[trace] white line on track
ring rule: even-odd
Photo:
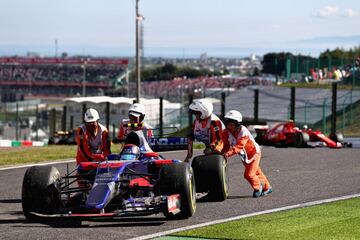
[[[23,168],[27,168],[32,166],[47,165],[57,164],[66,163],[75,162],[75,159],[71,159],[67,160],[59,161],[48,162],[36,163],[24,165],[15,166],[0,168],[0,171],[5,170],[9,170]]]
[[[188,226],[157,233],[142,236],[129,239],[130,240],[143,240],[156,238],[171,234],[177,232],[203,227],[211,225],[223,223],[227,222],[241,219],[255,216],[265,214],[278,212],[282,211],[289,210],[306,207],[317,205],[325,203],[329,203],[341,200],[344,200],[353,198],[360,197],[360,194],[352,194],[354,195],[350,195],[339,197],[321,200],[298,204],[279,208],[271,209],[258,212],[252,213],[247,214],[234,217],[223,219],[212,221],[195,225]]]

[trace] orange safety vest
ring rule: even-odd
[[[110,141],[109,134],[107,128],[100,124],[99,124],[96,135],[94,136],[86,130],[86,125],[81,125],[77,130],[76,141],[78,146],[77,151],[76,159],[77,163],[82,162],[93,161],[94,157],[94,154],[103,154],[105,158],[110,152]]]
[[[232,156],[236,154],[240,154],[242,157],[246,156],[243,160],[247,163],[248,163],[252,162],[254,157],[256,153],[261,153],[260,147],[259,146],[250,132],[245,126],[240,126],[239,130],[237,130],[234,134],[234,135],[227,130],[223,131],[222,139],[224,143],[224,147],[222,151],[222,153],[227,155],[228,157]]]
[[[223,129],[225,128],[223,123],[222,122],[215,114],[211,114],[207,119],[201,120],[200,121],[195,119],[192,131],[190,135],[190,140],[194,141],[195,140],[201,142],[202,142],[207,146],[212,146],[216,151],[220,152],[223,146],[222,140],[221,138]]]

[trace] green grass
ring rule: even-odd
[[[75,159],[76,155],[76,151],[77,145],[49,145],[51,146],[37,147],[18,147],[8,148],[4,149],[0,148],[0,166],[33,163],[37,163],[55,160],[67,159],[71,158]],[[120,152],[120,144],[112,144],[111,147],[112,152],[116,153]]]
[[[288,87],[307,88],[315,88],[326,89],[330,89],[332,88],[332,84],[331,83],[321,84],[317,82],[306,83],[304,82],[301,82],[297,83],[283,83],[277,86],[282,87]],[[347,85],[339,83],[337,87],[338,90],[350,90],[352,89],[352,85]],[[360,87],[355,85],[354,90],[360,90]]]
[[[261,215],[230,222],[172,234],[171,236],[182,237],[188,237],[216,239],[280,239],[284,240],[309,239],[331,239],[335,240],[346,239],[360,239],[360,197],[348,200],[341,201],[310,207],[269,214]]]

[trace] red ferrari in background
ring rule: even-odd
[[[252,126],[256,134],[255,138],[258,143],[264,145],[271,145],[281,147],[305,147],[310,146],[307,142],[321,142],[322,145],[332,148],[341,148],[346,145],[349,146],[349,144],[343,144],[343,137],[341,133],[334,134],[333,136],[326,136],[321,132],[317,130],[315,131],[306,127],[302,129],[298,128],[293,121],[289,121],[285,123],[277,123],[271,128],[267,125],[258,125]]]

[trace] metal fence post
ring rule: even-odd
[[[106,102],[106,127],[109,131],[110,121],[110,102]]]
[[[323,114],[322,121],[322,130],[325,135],[326,133],[326,102],[327,100],[328,99],[324,98],[323,105],[323,112],[322,116]]]
[[[193,124],[192,115],[191,113],[187,113],[189,114],[188,117],[188,125],[190,128]],[[189,94],[188,99],[189,99],[189,103],[188,108],[189,110],[189,107],[193,100],[193,94]]]
[[[50,125],[49,123],[50,134],[49,132],[50,137],[53,137],[54,135],[55,130],[56,132],[56,109],[54,108],[53,107],[50,111],[50,119],[49,117]]]
[[[65,131],[66,131],[66,127],[67,113],[67,107],[65,106],[63,106],[63,110],[62,121],[62,130]]]
[[[259,91],[260,90],[256,89],[254,91],[254,124],[257,124],[258,122],[259,104]]]
[[[19,138],[19,123],[18,125],[19,120],[19,116],[18,103],[16,103],[16,124],[15,122],[16,126],[16,140],[20,139]]]
[[[226,96],[225,92],[222,92],[221,95],[221,119],[224,119],[225,113]]]
[[[162,137],[163,135],[163,97],[160,97],[159,102],[160,100],[159,118],[159,137]]]
[[[337,83],[332,83],[332,109],[331,126],[331,134],[335,134],[336,132],[336,124],[337,112],[336,114],[337,106]]]
[[[86,111],[87,109],[87,108],[86,104],[83,104],[83,110],[81,118],[83,119]]]
[[[290,120],[293,120],[295,123],[295,87],[291,87],[291,92],[290,107]]]
[[[36,111],[35,115],[36,113],[35,120],[35,135],[36,133],[35,137],[36,135],[35,140],[37,141],[39,140],[38,136],[39,122],[39,112],[38,105],[36,105]]]

